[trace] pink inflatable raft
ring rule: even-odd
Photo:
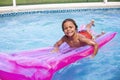
[[[85,46],[80,48],[74,49],[69,48],[67,45],[68,44],[65,44],[61,46],[60,51],[62,52],[56,53],[50,53],[50,52],[52,49],[52,47],[43,48],[35,50],[25,51],[14,53],[8,54],[4,53],[0,53],[0,80],[52,80],[52,76],[53,76],[55,72],[76,61],[86,57],[93,53],[93,47],[91,46]],[[117,34],[114,32],[109,32],[98,38],[96,41],[99,45],[99,48],[106,44],[109,41]]]

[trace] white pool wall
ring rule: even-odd
[[[46,4],[32,5],[24,5],[10,6],[0,7],[0,13],[13,12],[27,11],[36,10],[46,10],[61,9],[67,9],[82,8],[115,8],[113,7],[117,8],[115,7],[120,8],[120,2],[106,2],[108,3],[102,2],[96,2],[92,3],[90,2],[88,3],[70,3],[56,4]]]

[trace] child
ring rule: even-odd
[[[78,27],[73,19],[65,19],[62,24],[62,29],[65,35],[57,42],[56,43],[54,46],[54,48],[52,52],[58,52],[59,50],[60,45],[65,42],[71,47],[74,48],[76,48],[87,45],[92,45],[94,47],[94,51],[92,57],[93,57],[97,54],[98,50],[98,45],[93,39],[92,41],[92,36],[90,30],[91,26],[95,25],[94,24],[94,21],[92,21],[88,24],[86,26],[86,30],[82,30],[78,32],[78,28],[77,30]]]

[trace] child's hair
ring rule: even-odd
[[[65,19],[62,24],[62,29],[64,32],[64,23],[68,21],[71,21],[75,26],[76,30],[78,30],[78,27],[76,23],[73,19],[67,18],[69,19]]]

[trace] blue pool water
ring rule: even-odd
[[[38,11],[26,12],[10,13],[0,14],[0,52],[3,52],[8,54],[14,52],[18,52],[24,50],[28,50],[45,47],[52,46],[53,46],[55,42],[63,36],[63,33],[61,27],[62,21],[67,18],[71,18],[75,20],[79,27],[80,27],[80,25],[89,23],[91,19],[95,19],[95,27],[92,29],[97,33],[99,33],[104,30],[106,32],[112,31],[113,32],[117,32],[117,34],[115,38],[99,50],[98,55],[93,59],[86,58],[76,62],[70,65],[55,73],[52,80],[120,80],[120,45],[119,41],[120,37],[120,8],[102,8],[98,9],[76,9],[60,10],[56,10]]]

